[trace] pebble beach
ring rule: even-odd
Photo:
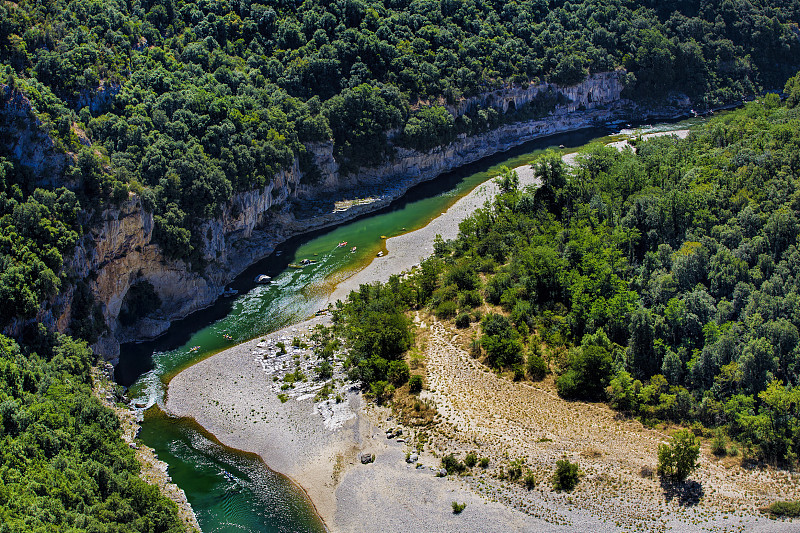
[[[193,418],[227,446],[258,454],[271,469],[287,476],[304,489],[329,531],[343,532],[406,531],[798,531],[798,524],[769,520],[756,509],[769,501],[800,497],[799,479],[776,472],[747,473],[735,466],[714,464],[700,470],[704,495],[696,502],[667,497],[657,479],[640,474],[655,466],[654,450],[667,436],[631,420],[620,420],[607,406],[566,402],[557,397],[553,383],[536,386],[511,381],[488,371],[466,353],[466,333],[455,331],[428,316],[415,316],[420,338],[424,336],[428,386],[422,397],[438,409],[437,426],[425,450],[413,457],[408,428],[402,434],[390,409],[364,401],[357,387],[345,380],[338,363],[334,365],[334,386],[325,399],[319,396],[321,384],[311,379],[289,390],[278,385],[293,367],[310,373],[313,362],[308,349],[290,345],[307,343],[314,326],[329,324],[329,316],[319,316],[227,349],[182,371],[169,383],[166,410],[175,416]],[[328,302],[344,299],[352,289],[410,270],[433,251],[434,238],[455,239],[461,221],[497,194],[497,187],[492,181],[483,183],[424,228],[386,240],[387,254],[338,284]],[[556,460],[565,456],[582,463],[584,478],[573,496],[552,492],[548,477]],[[442,454],[453,453],[460,457],[474,449],[490,460],[486,470],[477,467],[464,476],[438,476]],[[523,461],[538,480],[533,489],[501,479],[502,467],[515,457]],[[523,187],[535,183],[532,170],[528,166],[516,169]],[[452,502],[467,504],[462,513],[453,513]],[[706,452],[704,462],[714,461]]]

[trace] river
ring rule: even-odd
[[[478,185],[497,175],[501,166],[516,167],[530,163],[545,150],[563,145],[565,151],[574,151],[591,142],[610,142],[625,137],[624,132],[610,135],[608,130],[596,128],[561,134],[532,141],[510,151],[487,158],[414,187],[402,198],[383,209],[337,227],[296,237],[279,246],[271,256],[249,268],[230,285],[239,291],[236,297],[222,298],[212,306],[174,323],[164,335],[154,341],[123,345],[115,377],[119,383],[130,387],[128,395],[132,400],[153,406],[146,411],[140,436],[169,466],[169,473],[175,483],[185,491],[204,532],[241,531],[278,532],[323,531],[324,527],[304,493],[288,479],[268,469],[258,457],[226,448],[191,420],[170,418],[160,410],[169,379],[182,369],[226,348],[306,318],[322,306],[338,281],[369,263],[384,246],[384,238],[415,230],[425,225]],[[642,133],[684,129],[704,119],[692,119],[686,121],[644,127]],[[275,280],[271,285],[254,285],[253,278],[264,272]],[[315,264],[301,268],[289,267],[304,259],[316,259]],[[347,246],[337,247],[341,241],[347,241]]]

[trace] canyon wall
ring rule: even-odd
[[[541,119],[506,124],[488,132],[472,136],[461,135],[451,143],[427,152],[398,148],[394,157],[380,166],[361,169],[357,173],[342,175],[333,154],[333,142],[308,145],[321,176],[313,185],[301,182],[303,175],[297,163],[280,173],[265,188],[236,194],[219,217],[206,221],[200,229],[204,239],[203,256],[208,265],[199,273],[185,263],[166,258],[153,240],[153,215],[144,209],[140,198],[132,194],[122,205],[94,214],[90,231],[82,240],[65,267],[72,278],[86,280],[108,328],[93,349],[112,361],[119,355],[119,343],[154,337],[164,332],[170,322],[213,303],[229,282],[251,264],[271,253],[278,244],[295,235],[340,223],[384,206],[405,193],[410,187],[448,171],[546,135],[589,127],[642,113],[629,102],[621,98],[623,72],[594,74],[578,85],[567,87],[543,84],[497,90],[459,103],[451,111],[461,114],[477,103],[494,106],[500,111],[519,108],[550,88],[560,91],[570,101]],[[149,282],[163,303],[152,315],[124,328],[118,319],[128,292],[133,285],[143,281]],[[71,317],[71,289],[42,309],[37,320],[52,325],[62,331],[67,330]],[[40,169],[45,165],[50,175],[58,170],[44,150],[26,152],[21,148],[13,153],[25,164]],[[369,200],[362,200],[369,190]]]

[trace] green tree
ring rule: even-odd
[[[663,443],[659,445],[658,452],[658,470],[659,474],[677,481],[683,481],[695,470],[699,467],[698,459],[700,452],[700,446],[696,441],[694,434],[688,430],[680,430],[673,435],[669,444]]]
[[[557,491],[571,492],[576,487],[580,477],[579,470],[579,466],[577,463],[573,463],[566,459],[557,460],[556,466],[556,470],[553,476],[553,489]]]

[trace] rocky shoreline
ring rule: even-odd
[[[528,121],[504,124],[493,130],[468,137],[461,136],[449,144],[427,152],[399,149],[392,159],[375,168],[362,168],[356,174],[342,175],[333,154],[333,143],[317,143],[308,147],[323,177],[313,186],[302,182],[303,174],[296,160],[290,169],[280,171],[264,189],[237,193],[219,217],[205,222],[199,230],[203,237],[202,255],[208,266],[199,273],[183,262],[167,259],[153,240],[153,215],[144,210],[140,198],[134,195],[120,207],[101,212],[91,234],[79,246],[68,268],[76,278],[89,280],[90,289],[106,323],[107,331],[93,347],[96,353],[113,362],[118,358],[120,343],[152,339],[164,333],[172,322],[210,305],[219,297],[226,285],[249,266],[273,252],[276,246],[294,236],[340,224],[381,208],[402,196],[413,186],[474,161],[505,151],[534,139],[635,117],[653,119],[678,117],[688,113],[689,101],[676,100],[660,109],[644,109],[620,97],[622,86],[617,72],[595,74],[576,86],[556,88],[572,100],[545,117]],[[117,320],[130,287],[141,282],[150,282],[163,305],[154,315],[142,319],[125,328]],[[70,324],[72,292],[70,288],[35,319],[64,332]],[[530,86],[525,92],[512,88],[495,91],[485,96],[499,106],[521,101],[549,87]]]
[[[770,520],[757,509],[773,499],[796,499],[800,494],[800,479],[775,471],[750,471],[718,460],[705,448],[694,491],[676,492],[653,476],[656,446],[667,437],[664,433],[643,427],[638,421],[621,419],[605,405],[562,401],[551,382],[534,385],[514,382],[491,372],[468,354],[469,335],[420,312],[415,318],[419,348],[424,351],[427,385],[419,400],[436,413],[430,426],[403,425],[397,411],[363,401],[359,393],[341,381],[340,415],[327,410],[313,390],[301,389],[281,399],[283,367],[276,350],[278,343],[297,336],[304,343],[314,325],[327,321],[322,316],[221,352],[179,373],[169,384],[166,408],[173,415],[193,418],[227,446],[258,453],[270,467],[294,480],[306,491],[330,531],[569,531],[796,531],[796,522]],[[386,280],[388,276],[411,268],[432,251],[434,236],[455,237],[459,221],[496,194],[496,184],[487,181],[423,229],[387,240],[387,254],[340,284],[330,299],[335,301],[363,283]],[[580,464],[583,477],[576,492],[567,495],[551,489],[549,478],[556,460],[565,456]],[[469,451],[487,459],[487,466],[468,468],[464,475],[440,475],[441,456],[452,453],[461,460]],[[506,472],[517,462],[536,479],[532,488],[509,478]],[[530,167],[517,169],[523,185],[533,182]],[[462,513],[454,513],[451,503],[467,504]]]
[[[121,437],[135,452],[136,459],[141,466],[140,476],[142,480],[157,487],[167,497],[177,505],[179,518],[183,521],[185,533],[196,533],[201,531],[197,518],[183,490],[174,483],[168,473],[168,465],[163,461],[159,460],[153,449],[145,445],[137,439],[141,421],[141,412],[117,402],[116,387],[113,380],[113,367],[108,363],[102,362],[92,369],[93,389],[95,395],[101,402],[105,406],[113,411],[120,421]]]

